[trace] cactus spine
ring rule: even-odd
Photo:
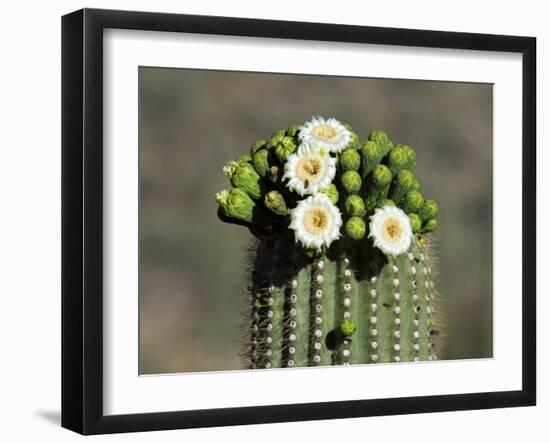
[[[217,193],[221,221],[247,226],[256,238],[249,254],[250,278],[249,286],[250,308],[247,314],[247,341],[243,359],[247,368],[274,368],[436,360],[440,344],[440,320],[434,317],[440,313],[434,286],[434,267],[429,233],[436,228],[437,203],[422,196],[419,183],[413,173],[416,162],[415,150],[405,145],[394,145],[385,133],[375,130],[363,145],[351,128],[334,120],[317,117],[303,125],[277,132],[270,140],[255,143],[251,150],[252,157],[244,156],[223,168],[235,188]]]

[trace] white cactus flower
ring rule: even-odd
[[[306,143],[302,143],[298,149],[297,153],[293,154],[288,157],[284,167],[285,174],[282,179],[287,181],[286,186],[291,190],[302,196],[309,194],[314,194],[327,188],[332,182],[336,173],[336,161],[325,149],[317,149]]]
[[[388,205],[381,208],[377,208],[374,213],[370,218],[370,230],[369,237],[372,237],[375,247],[379,248],[385,255],[397,256],[408,251],[411,245],[413,234],[409,218],[402,210],[397,207]]]
[[[332,152],[339,153],[348,145],[352,138],[351,132],[342,124],[337,120],[333,118],[326,119],[320,116],[314,116],[311,120],[307,122],[300,128],[299,137],[303,142],[309,143]]]
[[[321,249],[323,245],[329,247],[332,242],[340,237],[340,230],[342,223],[342,218],[339,210],[330,200],[325,194],[317,194],[299,202],[291,212],[291,218],[290,229],[295,230],[295,237],[296,241],[301,243],[304,247],[312,249]]]

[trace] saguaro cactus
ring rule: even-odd
[[[244,353],[245,365],[250,368],[265,368],[430,360],[436,359],[440,344],[440,310],[434,284],[435,275],[430,233],[436,229],[438,208],[434,200],[424,199],[414,173],[416,154],[411,147],[393,143],[383,131],[373,131],[363,144],[350,127],[330,118],[314,117],[310,122],[275,133],[270,140],[257,142],[252,145],[250,154],[228,163],[223,169],[234,188],[217,193],[218,215],[222,221],[247,226],[256,239],[249,250],[250,280],[248,287],[250,302],[247,317],[247,340]]]

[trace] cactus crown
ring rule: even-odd
[[[332,243],[347,239],[357,241],[368,235],[385,254],[392,254],[391,249],[383,246],[399,240],[401,235],[419,235],[433,231],[437,226],[438,203],[431,199],[425,199],[420,190],[420,185],[414,174],[417,153],[409,146],[400,144],[394,145],[386,133],[375,129],[363,144],[349,125],[344,125],[332,118],[313,117],[311,121],[276,132],[268,141],[260,140],[252,145],[250,153],[228,163],[223,169],[234,188],[218,194],[219,214],[223,221],[247,226],[255,236],[279,234],[286,230],[294,230],[294,238],[310,255],[317,256],[325,254]],[[388,225],[377,230],[371,225],[377,212],[380,218],[389,218]]]
[[[233,187],[217,193],[218,215],[222,221],[246,226],[258,240],[251,252],[250,307],[247,320],[248,340],[244,356],[248,368],[260,368],[429,360],[436,358],[435,341],[440,332],[435,326],[434,314],[435,296],[428,233],[436,229],[438,206],[434,200],[424,198],[415,174],[416,153],[410,146],[393,143],[384,132],[375,130],[363,144],[351,127],[332,118],[313,117],[311,121],[278,131],[268,140],[259,140],[251,146],[250,153],[228,163],[223,169]]]

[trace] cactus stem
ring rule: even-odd
[[[434,321],[440,326],[440,320],[435,311],[437,294],[433,287],[433,274],[429,244],[414,241],[408,253],[394,257],[381,256],[374,249],[357,251],[345,243],[312,260],[290,237],[280,236],[260,239],[255,249],[256,257],[251,285],[247,288],[249,300],[247,328],[247,346],[244,350],[248,368],[270,368],[362,364],[367,363],[435,360],[440,331],[434,328]]]
[[[258,325],[259,315],[257,307],[257,295],[251,286],[248,289],[250,296],[250,312],[249,319],[250,317],[249,334],[249,367],[254,370],[256,367],[257,345],[258,343],[258,331],[259,327]]]
[[[377,310],[378,293],[376,287],[377,279],[376,275],[370,278],[370,288],[369,292],[370,302],[370,317],[369,321],[370,325],[370,334],[372,338],[371,347],[372,349],[372,343],[375,343],[377,341],[378,331],[378,308]],[[374,363],[378,361],[378,350],[375,348],[373,348],[370,354],[369,362],[370,361]]]
[[[277,318],[273,318],[276,312],[273,308],[274,297],[277,297],[276,289],[272,283],[274,279],[274,273],[276,272],[280,246],[281,241],[275,241],[273,257],[273,261],[270,278],[270,283],[265,294],[263,302],[263,307],[266,312],[266,321],[265,348],[264,354],[266,362],[265,364],[265,368],[277,367],[275,361],[277,357],[274,353],[274,349],[278,350],[277,346],[272,347],[274,337],[274,324],[276,325]]]
[[[295,362],[294,358],[296,350],[294,341],[290,341],[291,334],[295,336],[297,323],[295,318],[297,312],[296,308],[298,283],[297,274],[291,278],[291,279],[288,293],[285,325],[285,340],[286,344],[285,348],[287,353],[285,364],[286,367],[291,367],[295,366]]]
[[[377,327],[377,340],[370,343],[373,350],[377,350],[379,362],[390,362],[394,361],[395,353],[395,341],[394,336],[396,316],[400,309],[397,305],[394,297],[395,289],[395,275],[392,269],[391,258],[388,258],[388,264],[383,267],[377,281],[377,291],[378,295],[377,302],[377,314],[378,318]]]
[[[264,368],[266,363],[265,355],[268,333],[265,319],[265,308],[263,308],[263,301],[265,298],[266,287],[269,286],[271,270],[273,263],[272,259],[274,243],[264,240],[255,243],[250,251],[255,257],[253,263],[251,260],[252,270],[252,283],[248,290],[250,297],[250,306],[251,320],[249,325],[248,344],[246,352],[246,361],[249,366],[255,368]],[[268,261],[264,257],[269,257]]]
[[[414,268],[414,255],[410,252],[416,250],[413,245],[408,254],[405,254],[395,259],[399,268],[396,273],[399,275],[400,284],[398,292],[399,296],[395,297],[400,309],[399,325],[399,330],[394,332],[396,340],[399,339],[399,361],[403,362],[408,361],[413,361],[415,356],[415,338],[414,334],[416,309],[414,299],[417,291],[416,274],[416,269],[411,270],[411,264]],[[413,256],[413,263],[411,260],[409,253]]]
[[[311,324],[310,333],[310,343],[309,356],[310,364],[316,366],[320,364],[322,359],[321,354],[324,345],[322,342],[324,336],[322,327],[323,319],[322,317],[323,313],[322,311],[324,306],[323,301],[324,296],[323,292],[325,257],[322,257],[315,260],[312,267],[312,291],[311,300],[313,305],[313,309],[310,308],[311,316],[310,320]]]
[[[419,319],[419,314],[420,308],[419,301],[419,297],[416,290],[417,285],[416,274],[417,272],[415,258],[413,254],[409,252],[408,256],[410,263],[410,268],[409,268],[411,277],[412,285],[415,289],[412,298],[412,303],[414,315],[413,322],[414,326],[413,331],[413,346],[414,354],[413,361],[419,361],[419,353],[420,349],[419,338],[420,334],[419,329],[420,320]]]
[[[433,360],[433,346],[429,332],[433,320],[431,317],[432,309],[430,306],[430,299],[428,291],[429,285],[426,271],[424,272],[426,256],[423,247],[419,242],[415,242],[416,247],[416,251],[414,259],[415,263],[415,275],[414,283],[418,297],[417,305],[415,308],[415,314],[418,321],[419,334],[417,339],[419,347],[418,354],[418,358],[423,361],[428,360]]]
[[[394,353],[394,362],[401,362],[401,339],[400,341],[401,333],[401,303],[400,301],[401,297],[399,292],[400,288],[399,269],[396,263],[395,259],[390,259],[390,265],[392,269],[393,274],[393,281],[394,291],[393,295],[394,299],[394,328],[393,335],[394,343],[393,347]]]
[[[256,365],[267,369],[281,366],[282,358],[282,342],[284,325],[283,322],[285,284],[281,283],[282,279],[281,273],[284,273],[288,267],[284,253],[285,243],[285,239],[281,237],[273,239],[266,239],[265,242],[271,245],[271,261],[269,266],[269,270],[266,270],[268,280],[265,285],[257,304],[261,320],[258,328],[262,335],[261,339],[257,343],[262,347],[255,352],[261,354],[261,361]]]
[[[292,288],[289,313],[289,324],[287,340],[288,344],[288,354],[287,367],[303,367],[308,365],[309,359],[309,337],[311,308],[310,310],[311,297],[310,297],[312,268],[311,264],[307,263],[299,247],[294,249],[293,260],[293,271],[294,275],[293,280],[297,282]]]
[[[322,270],[324,278],[322,284],[316,283],[317,289],[322,290],[322,296],[321,303],[322,311],[318,313],[316,307],[319,304],[316,297],[312,295],[312,310],[315,311],[316,318],[321,317],[321,325],[314,324],[314,328],[322,330],[321,348],[319,354],[319,359],[312,357],[320,362],[314,361],[315,365],[331,365],[333,354],[331,347],[327,341],[327,338],[335,328],[339,326],[338,322],[335,318],[336,307],[334,302],[337,298],[338,290],[337,276],[338,270],[338,264],[329,254],[322,258],[323,265]]]
[[[342,260],[342,267],[343,269],[340,281],[343,282],[341,289],[343,291],[343,295],[341,308],[342,316],[342,320],[352,319],[352,305],[353,301],[351,297],[356,298],[352,292],[352,282],[351,282],[353,273],[350,266],[350,260],[346,255]],[[343,365],[349,364],[352,351],[350,344],[351,338],[345,336],[341,350],[341,361]],[[354,286],[354,293],[356,293],[357,289],[355,283]]]
[[[428,349],[429,351],[428,360],[437,360],[435,345],[435,342],[433,334],[435,333],[434,310],[434,294],[433,292],[434,284],[431,278],[432,271],[427,254],[422,253],[420,257],[423,268],[423,272],[425,276],[426,299],[427,303],[426,310],[427,314],[428,332]],[[427,248],[426,244],[424,244],[423,249]]]
[[[352,262],[354,266],[350,276],[352,280],[353,297],[352,310],[352,318],[356,326],[356,331],[353,336],[352,345],[351,364],[364,364],[370,361],[369,356],[371,353],[370,345],[371,335],[371,325],[370,321],[371,315],[371,303],[374,301],[370,293],[371,287],[369,272],[369,254],[361,249],[354,253]]]

